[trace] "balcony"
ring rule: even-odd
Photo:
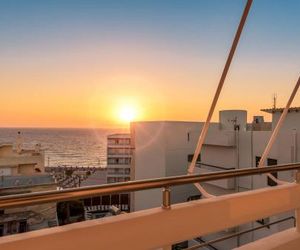
[[[169,187],[191,183],[209,181],[258,174],[268,173],[276,171],[300,170],[300,163],[295,164],[283,165],[262,168],[231,170],[205,174],[170,177],[147,180],[143,180],[66,190],[9,196],[0,198],[0,209],[58,201],[68,200],[120,192],[130,192],[155,188],[163,188],[163,194],[162,207],[144,210],[136,212],[63,226],[4,237],[0,239],[0,248],[6,250],[29,249],[33,250],[42,248],[46,250],[61,249],[87,249],[91,250],[106,249],[171,249],[171,245],[181,241],[191,240],[203,235],[207,235],[273,215],[294,210],[297,218],[300,214],[300,172],[296,176],[296,182],[279,186],[221,196],[178,204],[170,204],[170,191]],[[260,249],[278,249],[293,250],[299,249],[300,241],[300,223],[296,220],[296,227],[280,232],[237,248],[241,250]],[[188,247],[188,249],[198,249],[200,245]]]

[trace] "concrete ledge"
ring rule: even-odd
[[[300,249],[300,233],[295,230],[297,229],[294,228],[287,230],[274,234],[270,236],[245,245],[241,247],[237,248],[234,249],[237,250],[288,250],[296,250]]]
[[[155,249],[178,242],[194,238],[200,235],[204,235],[246,223],[251,221],[294,209],[300,207],[300,185],[294,183],[275,187],[239,193],[173,205],[170,210],[165,210],[161,208],[157,208],[111,217],[67,225],[63,226],[4,237],[0,237],[0,250],[17,250],[21,249],[42,250],[64,250],[68,249],[79,250],[87,249],[92,250],[107,249],[111,250],[128,249],[134,250]],[[284,241],[292,244],[289,239]],[[268,248],[271,249],[280,249],[278,248]]]

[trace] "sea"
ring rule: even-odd
[[[91,167],[106,167],[107,162],[106,158],[107,148],[107,136],[110,134],[128,132],[128,131],[120,129],[84,129],[62,128],[0,128],[0,144],[5,143],[15,143],[18,131],[20,131],[22,136],[23,146],[26,149],[33,149],[36,143],[41,143],[41,148],[45,153],[45,166],[68,166]]]

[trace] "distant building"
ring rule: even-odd
[[[264,109],[264,111],[272,114],[272,123],[264,121],[263,117],[255,116],[252,123],[247,123],[247,112],[243,110],[227,110],[219,112],[219,122],[210,124],[209,130],[195,169],[195,173],[204,173],[234,169],[256,167],[267,143],[283,109]],[[135,122],[131,124],[132,143],[134,150],[131,174],[132,180],[144,179],[186,174],[194,153],[199,135],[204,123],[200,122],[159,121],[157,122]],[[300,128],[300,108],[291,108],[266,161],[266,165],[273,165],[298,162],[300,154],[300,142],[299,138]],[[202,183],[206,190],[211,194],[220,195],[272,186],[277,184],[265,175],[250,176],[233,179],[227,179]],[[225,242],[214,244],[219,249],[231,249],[242,243],[248,242],[293,226],[295,221],[290,220],[272,226],[272,230],[267,227],[239,237],[235,237]],[[134,211],[161,206],[162,198],[160,189],[144,191],[134,192],[131,198],[131,209]],[[200,192],[192,185],[184,185],[171,188],[171,204],[178,203],[200,198]],[[295,215],[292,212],[270,217],[233,229],[239,231]],[[283,180],[293,180],[293,171],[285,172],[273,173],[273,175]],[[211,237],[203,238],[207,240],[225,235],[229,232],[222,232]]]
[[[19,139],[15,148],[10,144],[0,145],[0,196],[26,193],[52,190],[56,190],[57,186],[53,178],[44,172],[44,155],[37,146],[34,150],[25,150],[23,149]],[[10,208],[4,210],[0,210],[0,236],[19,233],[54,226],[57,224],[56,208],[56,203],[52,203],[48,204],[44,204],[27,207]]]
[[[111,183],[129,181],[130,179],[130,171],[132,155],[131,138],[130,134],[114,134],[108,136],[107,143],[107,170],[108,168],[107,177],[107,183]]]
[[[107,183],[111,183],[128,181],[130,180],[132,155],[133,151],[131,144],[131,137],[129,133],[127,134],[113,134],[108,136],[107,141]],[[130,211],[130,193],[124,193],[122,194],[110,195],[110,204],[120,208],[123,211]]]
[[[14,149],[12,144],[0,144],[0,176],[23,175],[28,175],[45,172],[44,163],[44,153],[39,150],[27,150],[23,149],[19,151],[15,150]]]
[[[130,180],[131,169],[132,153],[131,138],[130,134],[112,134],[107,137],[107,169],[98,169],[93,173],[84,181],[82,181],[81,186],[100,185],[106,183],[112,183],[128,181]],[[130,193],[122,193],[120,194],[107,195],[89,198],[84,199],[85,219],[92,219],[107,216],[107,215],[111,209],[111,205],[125,212],[130,212]]]
[[[110,203],[107,201],[110,201],[109,196],[96,196],[94,197],[86,198],[81,201],[83,201],[84,209],[84,214],[85,220],[93,219],[103,217],[108,213],[110,207]],[[107,169],[101,168],[96,168],[84,181],[80,182],[82,187],[87,186],[91,186],[105,184],[107,183]]]

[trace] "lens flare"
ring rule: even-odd
[[[134,106],[130,105],[124,105],[120,107],[119,112],[119,117],[120,121],[128,123],[129,122],[131,122],[136,119],[137,115],[137,110]]]

